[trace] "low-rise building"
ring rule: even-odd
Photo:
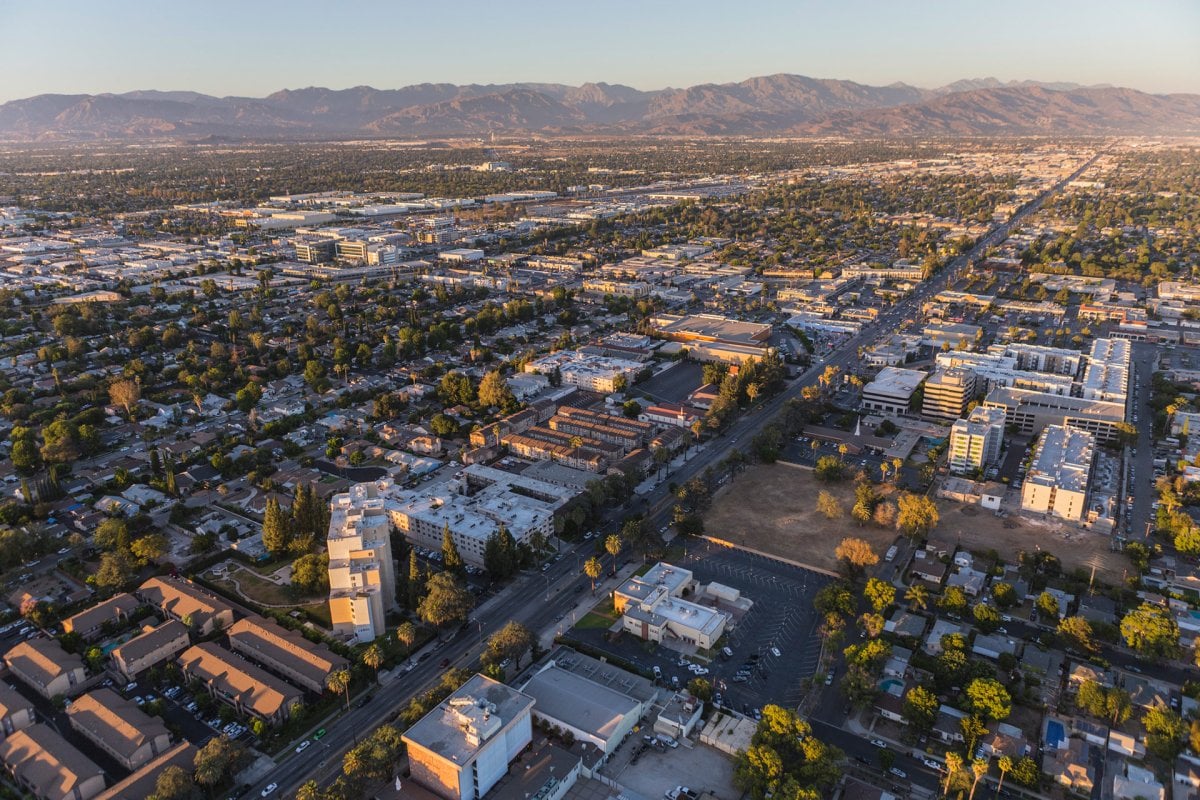
[[[79,634],[82,638],[89,641],[99,636],[105,623],[115,623],[126,619],[141,603],[132,595],[122,592],[100,603],[63,620],[63,631]]]
[[[154,577],[143,583],[137,590],[137,595],[145,602],[153,606],[168,617],[179,621],[201,636],[207,636],[217,631],[226,629],[233,624],[234,616],[232,607],[186,580],[166,577]]]
[[[1022,509],[1049,514],[1068,520],[1079,521],[1084,518],[1091,468],[1093,464],[1095,437],[1091,434],[1069,426],[1046,426],[1039,441],[1022,489]]]
[[[302,703],[303,694],[300,690],[211,641],[190,647],[180,656],[180,666],[187,680],[199,680],[213,697],[226,703],[237,711],[261,719],[268,724],[277,724],[289,718],[293,706]]]
[[[188,647],[190,643],[188,629],[184,624],[176,620],[169,620],[156,627],[147,626],[141,634],[127,641],[113,650],[110,655],[115,667],[128,679],[132,680],[138,673],[171,659]]]
[[[863,387],[861,404],[863,409],[874,411],[888,415],[903,415],[909,412],[914,394],[926,378],[925,372],[897,367],[884,367],[872,381]]]
[[[484,797],[509,771],[509,764],[531,743],[534,698],[482,675],[475,675],[435,708],[407,730],[403,736],[407,749],[412,780],[446,800],[473,800]]]
[[[136,800],[149,797],[155,793],[159,774],[171,766],[176,766],[188,773],[193,773],[195,756],[198,751],[191,743],[185,741],[171,747],[154,758],[145,763],[125,779],[120,781],[96,796],[95,800]]]
[[[4,683],[0,683],[0,738],[6,737],[19,730],[27,728],[36,723],[36,715],[34,705],[18,692]]]
[[[298,633],[289,630],[270,620],[259,617],[247,617],[235,623],[228,634],[231,649],[282,676],[293,684],[318,694],[324,692],[327,677],[331,672],[350,667],[349,660],[334,653],[325,645],[311,642]]]
[[[548,722],[571,732],[576,740],[591,743],[607,756],[613,753],[649,708],[650,698],[638,698],[623,690],[619,682],[601,683],[577,672],[561,667],[554,661],[550,661],[521,687],[521,691],[534,699],[533,715],[536,720]],[[625,672],[618,667],[605,667],[616,672]]]
[[[103,770],[46,724],[36,724],[28,728],[16,732],[0,743],[0,758],[18,785],[40,800],[90,800],[105,789]]]
[[[170,735],[162,721],[145,713],[134,703],[121,697],[110,689],[100,688],[82,695],[73,702],[67,713],[72,727],[128,770],[133,771],[170,748]]]
[[[69,697],[87,680],[83,660],[77,655],[66,652],[55,639],[34,638],[15,645],[4,656],[4,661],[15,676],[48,700],[58,696]]]
[[[644,575],[631,578],[614,592],[614,608],[622,617],[623,629],[647,641],[661,642],[665,639],[674,639],[704,648],[711,648],[724,632],[730,617],[728,613],[682,599],[684,594],[696,588],[691,571],[659,562]]]

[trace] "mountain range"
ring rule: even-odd
[[[1200,132],[1200,94],[1155,94],[1109,86],[1086,87],[1068,83],[1002,82],[992,78],[958,81],[937,89],[923,89],[900,83],[880,86],[778,73],[737,82],[645,91],[621,85],[529,83],[485,85],[421,84],[386,90],[363,86],[340,90],[314,87],[276,92],[266,97],[216,97],[189,91],[137,91],[120,94],[42,95],[0,104],[0,139],[11,141],[58,141],[222,137],[261,138],[382,137],[445,137],[489,135],[815,135],[842,136],[1190,134]]]

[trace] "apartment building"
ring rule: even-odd
[[[67,711],[69,722],[74,729],[128,770],[133,771],[170,748],[170,734],[160,719],[147,714],[134,703],[121,697],[110,689],[100,688],[87,693],[76,699]]]
[[[1122,339],[1097,339],[1093,343],[1082,380],[1082,397],[1089,400],[1095,400],[1125,403],[1128,396],[1131,349],[1131,343]]]
[[[188,627],[176,620],[169,620],[156,627],[146,626],[141,634],[130,639],[112,651],[110,657],[114,665],[123,676],[130,680],[143,671],[173,658],[190,645]]]
[[[925,383],[921,413],[925,417],[944,420],[958,420],[965,412],[976,391],[976,375],[968,370],[956,368],[936,371]]]
[[[34,705],[18,692],[4,683],[0,683],[0,739],[9,736],[15,732],[29,727],[36,723],[36,715]]]
[[[303,692],[215,643],[207,642],[189,648],[179,657],[180,666],[187,680],[199,680],[211,696],[231,706],[235,711],[260,719],[269,724],[277,724],[286,721],[290,716],[292,707],[303,702]]]
[[[191,743],[184,741],[175,745],[148,761],[127,777],[97,795],[94,800],[133,800],[137,798],[148,798],[156,792],[158,775],[171,766],[176,766],[188,773],[193,773],[195,756],[198,751]]]
[[[865,385],[862,391],[861,407],[866,410],[875,411],[887,415],[903,415],[909,412],[914,394],[927,377],[925,372],[897,367],[884,367],[871,382]]]
[[[155,577],[143,583],[136,592],[139,598],[156,608],[167,617],[180,621],[199,636],[207,636],[217,631],[226,629],[233,624],[234,614],[231,606],[197,587],[189,581],[177,578]]]
[[[55,639],[34,638],[15,645],[4,656],[4,662],[15,676],[48,700],[58,696],[69,697],[87,679],[83,661],[78,655],[67,653]]]
[[[510,763],[532,742],[532,697],[478,673],[406,731],[403,737],[407,750],[412,780],[445,800],[476,800],[483,797],[508,773]]]
[[[100,636],[104,623],[116,623],[127,619],[131,613],[139,607],[140,603],[132,594],[120,593],[113,597],[63,620],[63,631],[78,633],[83,639],[90,641]]]
[[[324,644],[311,642],[298,633],[284,628],[274,621],[259,617],[247,617],[235,623],[228,632],[230,646],[233,651],[280,675],[293,684],[318,694],[325,692],[326,679],[330,673],[351,666],[348,660],[334,653]]]
[[[990,391],[984,401],[983,406],[1004,409],[1006,413],[1006,425],[1012,425],[1023,434],[1039,434],[1047,425],[1065,425],[1094,434],[1102,442],[1116,441],[1125,421],[1126,407],[1124,402],[1093,400],[1017,388],[999,387]]]
[[[1032,463],[1022,487],[1022,508],[1029,511],[1045,513],[1076,522],[1082,520],[1086,512],[1086,502],[1091,469],[1094,457],[1095,437],[1091,434],[1068,426],[1050,425],[1045,428],[1035,450]]]
[[[48,725],[40,723],[16,732],[0,743],[0,757],[16,784],[39,800],[91,800],[105,789],[104,773],[99,767]]]
[[[984,470],[998,462],[1003,438],[1005,415],[1003,409],[976,407],[966,419],[956,420],[951,429],[948,456],[949,467],[953,472],[964,473]]]
[[[363,483],[350,487],[349,491],[334,496],[330,502],[331,514],[327,543],[329,556],[330,606],[334,632],[361,642],[369,642],[384,634],[386,627],[386,614],[395,607],[395,567],[391,552],[390,526],[386,505],[388,492],[395,487],[389,479],[375,483]]]

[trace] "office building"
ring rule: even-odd
[[[644,640],[658,642],[671,638],[703,648],[712,648],[723,633],[730,618],[727,613],[683,599],[684,595],[692,593],[698,588],[690,571],[660,562],[643,575],[632,577],[613,593],[615,612],[622,614],[623,629]]]
[[[347,492],[336,495],[330,501],[331,515],[327,543],[329,558],[330,605],[333,628],[336,633],[358,642],[369,642],[384,634],[386,627],[386,614],[395,607],[395,567],[391,550],[390,525],[386,508],[387,490],[393,486],[389,479],[376,483],[362,483],[351,487]]]
[[[978,407],[972,411],[968,418],[956,420],[952,427],[949,441],[948,462],[951,470],[958,473],[981,472],[998,462],[1003,438],[1005,415],[1003,409]]]
[[[873,380],[864,386],[862,393],[861,407],[865,410],[875,411],[887,415],[904,415],[909,412],[914,394],[926,378],[926,373],[920,371],[896,367],[884,367]]]
[[[1035,450],[1032,463],[1022,487],[1022,509],[1030,511],[1049,514],[1072,521],[1081,521],[1085,514],[1089,479],[1094,456],[1095,437],[1091,434],[1068,426],[1050,425],[1045,428]]]
[[[976,378],[974,373],[966,369],[952,368],[935,372],[925,383],[921,414],[926,417],[945,420],[958,420],[966,410],[976,391]]]
[[[509,764],[532,742],[532,697],[482,675],[477,674],[406,731],[403,737],[407,750],[412,780],[446,800],[476,800],[485,796],[509,771]]]
[[[1093,434],[1103,442],[1115,441],[1124,426],[1126,411],[1125,403],[1059,395],[1024,389],[1000,387],[990,391],[984,401],[983,406],[1004,409],[1006,413],[1006,424],[1025,434],[1036,435],[1048,425],[1067,425]]]

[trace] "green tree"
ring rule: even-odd
[[[263,546],[275,557],[287,552],[291,534],[289,520],[282,510],[277,500],[273,496],[268,499],[265,509],[262,528],[262,536]]]
[[[876,613],[881,613],[894,603],[896,592],[894,587],[891,583],[872,577],[866,583],[863,594]]]
[[[1179,628],[1174,618],[1164,606],[1148,603],[1143,603],[1135,609],[1131,611],[1121,620],[1120,631],[1127,645],[1143,656],[1152,657],[1172,657],[1179,649]]]
[[[361,653],[361,660],[364,665],[373,671],[378,683],[378,673],[380,668],[384,662],[384,654],[378,643],[372,643]]]
[[[945,591],[937,603],[939,608],[949,613],[956,614],[962,614],[966,609],[968,605],[967,597],[961,588],[956,586],[950,586]]]
[[[840,519],[844,514],[844,510],[839,500],[832,494],[825,490],[821,490],[818,495],[816,508],[818,512],[825,516],[828,519],[833,520]]]
[[[460,576],[465,574],[465,564],[460,554],[448,524],[447,522],[443,528],[443,534],[441,551],[443,558],[443,564],[446,570]]]
[[[612,558],[612,574],[616,576],[617,568],[617,557],[622,549],[623,542],[619,535],[614,533],[606,537],[604,545],[606,551]]]
[[[349,690],[351,682],[351,672],[347,669],[340,669],[329,673],[326,678],[325,683],[326,688],[333,693],[343,695],[346,705],[347,713],[350,709],[349,700]]]
[[[923,584],[917,583],[912,583],[906,591],[905,596],[905,600],[916,610],[923,611],[927,608],[929,599],[928,590]]]
[[[1010,584],[1005,582],[996,582],[992,588],[992,595],[997,605],[1001,608],[1008,609],[1013,607],[1018,604],[1019,600],[1016,596],[1015,588]]]
[[[1056,597],[1049,592],[1043,591],[1038,597],[1036,601],[1036,607],[1039,613],[1047,619],[1056,620],[1059,618],[1060,610],[1060,606]]]
[[[520,669],[521,658],[527,653],[531,653],[535,644],[535,639],[531,631],[523,625],[515,621],[511,621],[489,637],[487,645],[487,651],[493,661],[499,661],[512,658],[515,668]]]
[[[928,496],[909,493],[903,493],[898,500],[897,527],[907,535],[911,537],[927,536],[938,524],[939,514],[936,505]]]
[[[966,694],[970,708],[977,714],[987,719],[998,721],[1002,721],[1010,715],[1012,708],[1012,701],[1008,691],[999,681],[991,678],[975,678],[966,686]]]
[[[110,592],[119,590],[133,579],[135,572],[134,567],[125,551],[102,553],[99,566],[92,578],[94,585],[102,592]]]
[[[591,591],[594,596],[595,591],[596,581],[602,573],[603,569],[601,562],[597,557],[594,556],[587,559],[583,568],[585,574],[591,581]]]
[[[998,611],[993,607],[984,603],[978,603],[973,606],[972,611],[973,616],[980,629],[985,633],[989,633],[995,630],[999,625],[1001,621],[1001,617]]]
[[[1145,743],[1148,751],[1168,762],[1172,762],[1184,747],[1189,731],[1188,727],[1180,715],[1162,704],[1149,708],[1143,717],[1142,722],[1147,734]]]
[[[506,410],[516,407],[517,403],[514,395],[499,371],[487,372],[481,381],[478,392],[478,400],[481,406],[488,407],[495,407]]]
[[[1057,633],[1067,647],[1074,647],[1085,652],[1093,652],[1097,648],[1093,638],[1093,630],[1091,624],[1086,618],[1077,615],[1062,618],[1057,627]]]
[[[161,771],[155,781],[155,790],[148,800],[199,800],[201,795],[190,774],[177,765],[170,765]]]
[[[417,639],[417,630],[415,625],[411,622],[406,621],[398,626],[396,633],[397,641],[404,647],[406,652],[410,653]]]
[[[152,533],[135,539],[130,545],[130,552],[140,563],[145,564],[163,557],[168,552],[168,542],[166,536],[160,533]]]
[[[922,733],[928,733],[936,722],[940,704],[936,695],[923,686],[915,686],[905,695],[902,705],[902,715],[907,724],[915,730]]]
[[[421,620],[438,628],[446,624],[465,620],[474,604],[472,595],[461,584],[455,576],[447,572],[441,572],[430,577],[426,585],[426,595],[417,606],[417,613]]]
[[[326,591],[329,585],[328,578],[328,553],[310,554],[301,556],[293,562],[291,574],[291,582],[297,591],[309,595],[317,594]]]
[[[196,782],[211,792],[232,770],[242,755],[242,749],[225,736],[218,736],[209,740],[194,756],[194,776]]]

